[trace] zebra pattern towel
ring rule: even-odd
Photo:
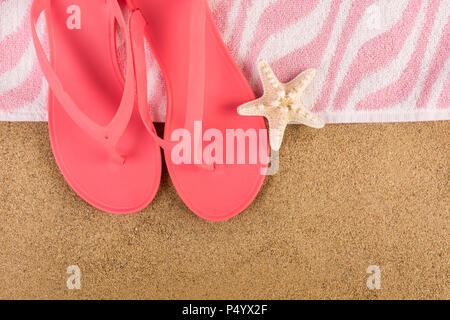
[[[314,111],[321,114],[329,123],[446,120],[450,119],[450,0],[208,0],[218,27],[231,53],[258,95],[262,94],[256,68],[258,58],[266,58],[282,81],[288,81],[306,68],[315,67],[319,70],[316,78],[306,92],[304,103]],[[39,69],[31,39],[28,13],[32,0],[0,0],[0,120],[19,121],[45,121],[48,92],[48,86]],[[157,64],[151,61],[148,66],[149,82],[149,101],[155,121],[164,121],[166,100],[163,82]],[[45,33],[45,27],[41,27],[40,33]]]

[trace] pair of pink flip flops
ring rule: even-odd
[[[192,211],[202,218],[215,221],[228,219],[244,210],[255,198],[264,180],[263,170],[266,166],[258,156],[256,163],[217,162],[179,163],[172,158],[178,141],[171,140],[173,133],[180,129],[192,134],[192,148],[206,148],[213,138],[205,142],[203,134],[209,129],[225,138],[228,130],[267,130],[263,117],[244,117],[238,115],[236,109],[241,104],[254,99],[254,93],[227,51],[214,25],[206,0],[128,0],[126,4],[132,13],[127,25],[118,0],[35,0],[32,7],[33,38],[38,58],[51,89],[49,108],[49,130],[53,151],[59,168],[70,185],[81,197],[94,206],[109,213],[126,214],[140,211],[152,201],[159,187],[162,166],[161,153],[162,147],[170,175],[178,194]],[[168,102],[164,139],[157,136],[150,116],[147,95],[146,59],[144,47],[147,40],[164,75],[167,90]],[[50,48],[49,60],[35,31],[38,19],[45,12]],[[116,25],[124,35],[126,48],[126,66],[121,70],[116,51]],[[250,152],[249,143],[233,145],[230,152]],[[258,153],[269,153],[267,144],[258,143]],[[201,137],[195,137],[195,123],[201,123]],[[215,150],[216,153],[230,150]]]

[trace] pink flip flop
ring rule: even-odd
[[[161,171],[161,152],[158,144],[153,137],[154,131],[153,125],[146,128],[135,105],[135,79],[131,43],[126,24],[117,0],[34,0],[31,13],[33,38],[38,58],[51,90],[49,102],[49,132],[54,155],[59,168],[70,185],[81,197],[94,206],[104,211],[119,214],[126,214],[136,212],[147,206],[153,199],[158,189]],[[126,68],[123,76],[117,60],[115,37],[115,29],[116,21],[125,36],[127,55]],[[38,18],[44,10],[48,29],[50,48],[50,64],[35,31]]]
[[[254,199],[259,191],[264,179],[265,160],[269,154],[266,125],[263,117],[244,117],[237,114],[237,106],[256,98],[243,75],[230,56],[215,26],[206,1],[202,0],[127,0],[131,12],[130,30],[136,69],[138,103],[143,118],[148,118],[146,90],[144,39],[147,39],[163,73],[168,93],[168,103],[165,130],[165,140],[158,140],[165,152],[165,158],[171,178],[178,193],[189,208],[196,214],[204,219],[216,221],[229,219],[243,211]],[[174,158],[177,140],[173,138],[181,128],[187,131],[192,149],[191,162],[181,162]],[[226,147],[227,130],[243,133],[247,133],[251,136],[257,135],[257,141],[251,148],[248,139],[239,148],[237,142]],[[212,141],[219,143],[217,136],[223,137],[223,147],[215,149],[214,162],[204,159],[195,159],[199,148],[201,157]],[[247,157],[243,164],[238,161],[238,153]],[[256,160],[250,161],[256,154],[260,155]],[[223,162],[220,155],[223,151]]]

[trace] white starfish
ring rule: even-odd
[[[326,123],[303,106],[301,99],[302,94],[315,76],[317,70],[313,69],[306,70],[289,83],[281,83],[275,75],[271,68],[265,60],[258,61],[258,67],[264,90],[264,95],[258,99],[242,105],[238,107],[238,114],[248,116],[264,116],[269,121],[269,137],[271,148],[276,151],[280,149],[286,127],[289,123],[300,123],[318,129],[323,128]]]

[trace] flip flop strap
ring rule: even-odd
[[[192,134],[194,131],[194,123],[197,121],[203,121],[203,114],[205,101],[206,57],[206,9],[204,1],[193,2],[190,13],[190,28],[189,33],[190,41],[188,56],[189,58],[188,85],[186,105],[185,128],[189,130]],[[193,141],[197,144],[202,144],[202,141],[200,137],[200,141]]]
[[[140,12],[131,8],[132,12],[130,18],[130,34],[132,46],[135,67],[136,85],[136,92],[139,112],[145,126],[150,135],[151,135],[163,149],[169,149],[175,146],[176,143],[162,139],[156,133],[150,113],[147,97],[147,71],[146,67],[145,44],[144,42],[145,38],[145,33],[146,21]]]
[[[114,148],[128,126],[133,111],[135,94],[135,82],[131,43],[126,27],[126,23],[119,5],[116,0],[104,0],[110,6],[112,15],[113,15],[124,35],[126,43],[126,53],[127,55],[124,90],[123,95],[117,112],[109,124],[105,126],[101,126],[88,117],[79,107],[72,98],[66,91],[52,66],[48,60],[39,38],[36,32],[36,27],[38,19],[43,11],[51,12],[51,0],[34,0],[31,10],[32,36],[37,56],[43,72],[53,93],[60,103],[66,112],[76,124],[90,136],[99,141]]]
[[[202,3],[201,7],[194,7],[191,13],[190,40],[189,63],[188,88],[188,96],[186,102],[186,106],[187,112],[185,116],[185,122],[184,127],[192,133],[194,132],[194,125],[195,121],[202,121],[203,117],[205,89],[205,62],[206,56],[205,37],[206,15],[206,9]],[[157,136],[150,114],[147,97],[147,81],[145,47],[145,33],[147,26],[145,19],[139,9],[135,7],[132,1],[127,1],[129,7],[132,12],[130,20],[130,32],[134,58],[137,89],[138,108],[146,128],[163,149],[169,150],[177,144],[176,142],[168,141]],[[201,164],[196,166],[209,171],[214,170],[215,164]],[[199,141],[194,141],[194,144],[202,144],[201,136]]]

